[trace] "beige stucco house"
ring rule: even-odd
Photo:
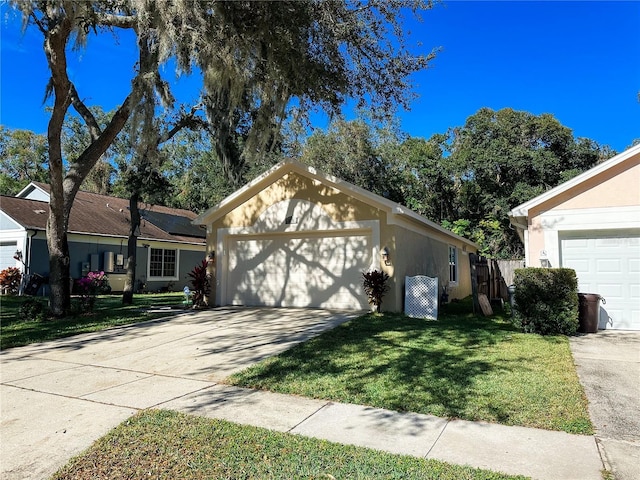
[[[517,228],[524,243],[527,266],[569,267],[576,270],[580,292],[600,294],[605,300],[600,311],[600,328],[631,330],[640,330],[640,145],[636,145],[576,177],[513,209],[510,213],[511,223]]]
[[[213,286],[216,305],[251,305],[353,309],[370,309],[362,287],[362,272],[380,268],[390,275],[390,290],[383,302],[383,311],[403,311],[405,275],[438,276],[440,285],[447,285],[450,298],[462,298],[471,294],[471,288],[468,253],[477,252],[477,246],[398,204],[336,178],[323,174],[312,168],[295,162],[285,162],[277,165],[195,219],[193,223],[207,226],[207,247],[215,280]]]

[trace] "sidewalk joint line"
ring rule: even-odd
[[[450,419],[447,419],[445,424],[435,440],[423,458],[427,459],[429,456],[431,452],[438,442],[442,436],[447,427],[451,421]]]
[[[286,433],[290,433],[296,428],[318,413],[322,410],[334,403],[335,402],[328,401],[319,408],[310,414],[295,425],[286,432]]]

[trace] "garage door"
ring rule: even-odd
[[[3,270],[9,267],[16,267],[16,260],[13,258],[16,253],[17,247],[17,242],[2,242],[0,245],[0,270]]]
[[[605,234],[591,232],[561,236],[561,257],[562,266],[575,269],[578,277],[579,291],[586,293],[598,293],[605,298],[606,304],[602,305],[600,328],[631,330],[640,330],[640,233],[621,232]]]
[[[291,234],[229,237],[227,261],[225,304],[255,306],[336,308],[341,309],[364,309],[369,307],[361,283],[361,272],[369,270],[371,262],[371,234],[362,232],[312,234],[305,232]]]

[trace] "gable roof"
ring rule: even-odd
[[[588,180],[593,178],[614,167],[626,162],[640,161],[640,143],[615,156],[595,166],[571,179],[512,209],[509,213],[511,219],[511,223],[516,226],[526,228],[526,224],[523,224],[517,220],[527,218],[530,210],[579,185]]]
[[[130,223],[129,200],[115,197],[79,191],[76,196],[71,210],[68,233],[72,233],[118,237],[128,237]],[[139,240],[157,240],[204,245],[205,231],[190,222],[196,217],[194,212],[157,205],[140,204],[141,222]],[[17,197],[1,196],[0,209],[12,219],[25,228],[37,230],[45,230],[49,211],[49,202]],[[20,194],[28,193],[28,189],[36,189],[40,192],[49,193],[49,185],[32,181],[29,187],[25,188]]]
[[[468,239],[459,236],[434,222],[402,205],[387,199],[362,188],[333,176],[325,174],[312,167],[292,160],[287,160],[279,163],[223,200],[218,204],[210,208],[196,217],[192,222],[197,225],[207,225],[221,218],[243,203],[249,195],[255,195],[286,175],[292,173],[298,174],[334,188],[343,193],[385,211],[391,215],[398,216],[457,239],[477,249],[477,245]]]

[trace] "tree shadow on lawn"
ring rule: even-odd
[[[241,385],[371,406],[400,411],[409,411],[447,417],[464,417],[474,391],[472,387],[478,377],[509,368],[512,361],[490,360],[482,358],[482,350],[503,341],[507,341],[515,331],[510,325],[496,320],[471,317],[445,317],[437,321],[408,318],[403,315],[386,314],[382,316],[369,315],[343,325],[304,344],[299,345],[259,366],[231,377],[231,382]],[[496,412],[502,417],[508,416],[507,412]]]

